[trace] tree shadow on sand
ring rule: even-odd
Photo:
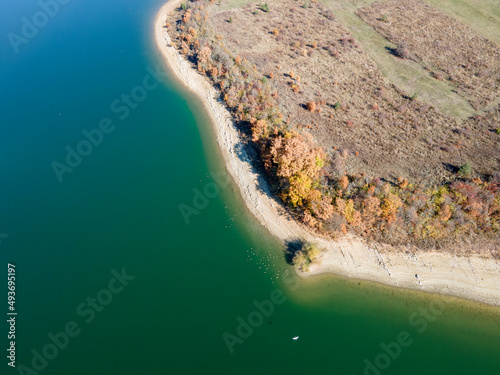
[[[251,142],[245,141],[240,135],[240,141],[234,147],[234,151],[240,160],[244,163],[249,165],[251,169],[251,173],[256,176],[257,182],[257,188],[260,192],[264,194],[270,199],[277,205],[282,206],[282,202],[277,195],[273,190],[266,179],[265,172],[264,168],[260,160],[260,157],[257,151],[250,143]]]

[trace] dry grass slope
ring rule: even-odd
[[[186,4],[167,25],[175,45],[216,88],[240,127],[243,139],[254,151],[280,196],[297,218],[326,234],[353,233],[392,244],[414,242],[420,246],[457,245],[451,241],[481,237],[497,250],[500,227],[500,132],[498,124],[500,108],[496,106],[485,113],[461,120],[443,113],[443,100],[437,108],[395,84],[384,75],[383,59],[374,60],[364,48],[373,36],[385,40],[353,13],[355,9],[348,7],[339,17],[321,3],[275,0],[267,7],[254,2],[238,8],[230,7],[234,2],[218,5],[204,1],[194,1]],[[445,98],[450,83],[432,78],[421,66],[419,74],[436,83],[435,91],[424,90],[428,100],[439,93]],[[387,61],[401,68],[392,78],[419,65],[393,56],[384,50]],[[448,104],[459,105],[458,96],[449,95]],[[490,92],[483,87],[481,99]],[[438,12],[438,22],[443,22],[443,15]],[[407,50],[400,50],[399,55],[407,55]],[[421,89],[434,87],[425,83]],[[371,51],[381,47],[379,42]],[[446,17],[453,24],[457,20]],[[355,25],[362,25],[362,33]]]
[[[483,37],[467,26],[444,14],[421,0],[390,0],[374,3],[357,11],[358,15],[391,42],[399,46],[406,45],[408,57],[421,65],[430,72],[439,80],[448,80],[454,84],[458,93],[469,101],[475,109],[481,109],[496,101],[500,95],[500,47],[496,44]]]
[[[339,20],[319,4],[311,2],[306,9],[298,1],[273,1],[270,13],[260,12],[257,2],[237,9],[225,10],[217,6],[211,8],[210,22],[223,37],[227,48],[256,65],[258,70],[269,77],[268,82],[276,90],[281,110],[292,127],[309,130],[327,151],[344,155],[346,173],[362,172],[372,176],[405,177],[417,182],[432,185],[451,177],[452,173],[444,165],[459,166],[469,161],[481,172],[486,173],[496,166],[495,157],[488,160],[476,152],[477,142],[481,143],[486,156],[494,155],[497,151],[495,142],[490,142],[491,132],[469,130],[466,124],[459,124],[454,118],[443,115],[422,101],[409,99],[415,92],[404,92],[387,80],[361,44]],[[319,111],[311,112],[303,108],[310,101],[324,103]],[[384,49],[384,54],[391,59],[398,59],[389,54]],[[425,73],[431,82],[440,83]],[[371,29],[351,12],[361,24]],[[439,95],[447,99],[446,91]],[[278,35],[272,34],[276,28]]]
[[[390,53],[396,46],[374,30],[355,14],[358,9],[374,2],[374,0],[354,0],[350,1],[336,0],[322,0],[323,4],[334,12],[337,18],[353,35],[378,66],[383,75],[394,85],[409,93],[418,93],[421,100],[432,105],[444,115],[451,116],[461,121],[477,113],[471,106],[467,100],[455,93],[452,86],[447,81],[435,81],[421,65],[410,60],[402,60]]]
[[[498,0],[428,0],[428,3],[438,9],[450,16],[467,25],[486,38],[500,45],[500,5]]]

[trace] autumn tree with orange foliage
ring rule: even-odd
[[[367,196],[362,202],[362,217],[364,223],[368,228],[372,226],[378,221],[382,214],[381,201],[378,197],[374,196]]]
[[[345,175],[344,175],[340,178],[339,182],[339,186],[343,189],[346,190],[349,184],[349,180],[347,176]]]
[[[307,111],[308,110],[310,112],[315,112],[316,110],[316,103],[313,101],[311,101],[306,104]]]
[[[381,205],[382,211],[382,215],[387,221],[390,224],[394,222],[399,209],[403,204],[399,196],[390,192],[383,200],[382,207]]]
[[[318,183],[319,173],[324,165],[324,151],[320,148],[313,145],[310,136],[305,136],[294,131],[286,131],[271,140],[269,152],[273,165],[276,169],[276,174],[280,180],[282,191],[282,199],[294,207],[314,207],[317,215],[328,217],[328,209],[320,208],[328,204],[327,201],[323,200],[320,192],[313,192],[314,188],[313,185]]]

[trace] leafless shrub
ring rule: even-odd
[[[328,46],[328,51],[331,56],[337,58],[341,55],[340,54],[339,51],[335,48],[331,46],[329,48]]]
[[[433,71],[432,74],[433,77],[438,80],[441,81],[444,79],[444,73],[440,71]]]
[[[327,10],[323,12],[323,16],[332,21],[336,20],[335,19],[335,16],[333,12],[331,10]]]
[[[409,58],[410,54],[408,47],[406,42],[401,42],[396,48],[394,52],[396,56],[401,57],[399,58],[405,59]]]

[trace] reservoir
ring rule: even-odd
[[[173,79],[154,43],[153,22],[164,0],[15,1],[2,2],[0,90],[0,206],[0,273],[3,313],[7,314],[7,264],[16,265],[16,306],[15,369],[4,355],[0,365],[2,374],[92,375],[181,374],[395,374],[500,374],[500,309],[459,299],[398,289],[330,275],[300,280],[285,259],[284,246],[269,236],[248,212],[224,168],[210,124],[199,101]],[[9,323],[3,315],[1,349],[7,353]]]

